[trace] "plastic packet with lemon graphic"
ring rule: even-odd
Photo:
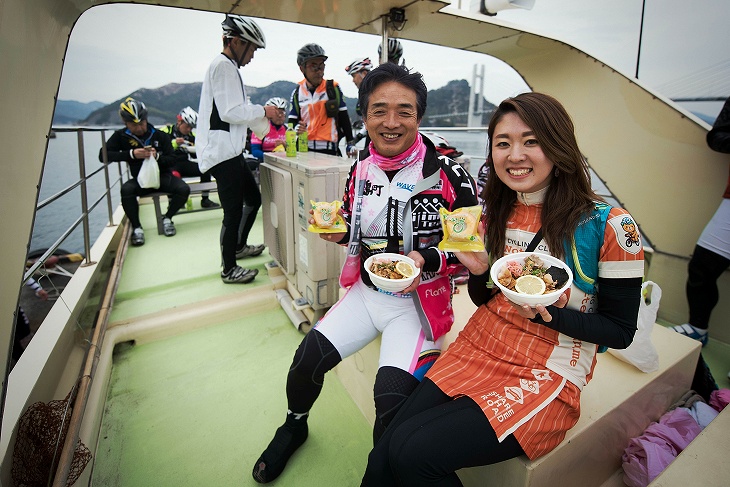
[[[347,231],[346,223],[339,211],[342,205],[341,201],[336,200],[332,202],[319,202],[310,200],[311,207],[313,211],[313,218],[316,223],[308,225],[308,231],[315,233],[341,233]]]
[[[482,207],[478,206],[462,207],[450,212],[443,207],[439,211],[444,236],[438,246],[439,250],[453,252],[479,252],[485,250],[484,243],[478,232],[478,226],[482,213]]]

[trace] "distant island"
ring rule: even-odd
[[[179,110],[187,106],[197,109],[199,105],[201,82],[184,84],[172,83],[156,89],[141,88],[109,104],[98,102],[83,103],[70,100],[58,100],[54,114],[53,124],[92,126],[117,126],[121,124],[118,112],[120,103],[129,96],[143,101],[148,109],[150,122],[155,125],[173,123]],[[428,92],[428,105],[422,126],[457,127],[467,125],[467,117],[470,88],[467,80],[453,80],[443,87]],[[245,87],[253,104],[264,104],[269,98],[278,96],[288,99],[297,84],[289,81],[277,81],[265,87]],[[354,98],[344,97],[352,121],[359,119],[354,109],[358,101]],[[491,112],[496,107],[485,99],[481,125],[486,126]]]

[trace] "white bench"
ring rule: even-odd
[[[521,457],[493,465],[460,470],[458,474],[466,487],[474,487],[486,485],[510,487],[599,486],[605,487],[624,486],[621,477],[621,457],[629,439],[642,433],[646,426],[657,419],[690,388],[700,348],[699,342],[687,338],[659,325],[655,325],[651,339],[659,352],[660,366],[657,372],[646,374],[606,353],[600,354],[592,381],[585,387],[582,395],[580,420],[567,434],[565,440],[552,452],[534,461]],[[371,423],[375,420],[372,393],[380,342],[376,340],[361,351],[343,361],[335,370],[350,394]],[[454,340],[475,309],[468,296],[466,286],[459,286],[460,293],[455,296],[454,305],[456,320],[454,327],[446,337],[444,348]]]
[[[163,213],[162,213],[161,208],[160,197],[169,193],[155,192],[147,196],[152,198],[155,210],[155,214],[157,225],[158,236],[164,234],[162,222]],[[190,195],[199,194],[204,192],[217,191],[217,183],[212,181],[210,182],[186,182],[190,188]],[[200,208],[178,212],[175,216],[178,216],[184,214],[215,209],[219,209],[221,207],[216,207],[214,208]]]

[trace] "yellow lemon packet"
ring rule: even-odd
[[[315,233],[342,233],[347,231],[346,223],[339,212],[343,202],[336,200],[332,202],[318,202],[310,199],[313,216],[315,223],[308,226],[308,231]]]
[[[482,213],[482,207],[478,205],[477,206],[463,207],[450,212],[444,208],[440,208],[439,211],[444,237],[438,245],[439,250],[453,252],[477,252],[486,250],[484,244],[478,232],[478,226]]]

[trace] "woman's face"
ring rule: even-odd
[[[391,157],[401,154],[414,143],[420,122],[417,115],[417,101],[415,91],[397,82],[390,81],[381,84],[375,88],[369,96],[367,112],[364,119],[371,141],[380,155]]]
[[[525,193],[532,193],[543,189],[549,185],[552,179],[554,163],[547,158],[531,128],[514,112],[507,112],[495,126],[492,144],[492,155],[496,176],[512,190]]]

